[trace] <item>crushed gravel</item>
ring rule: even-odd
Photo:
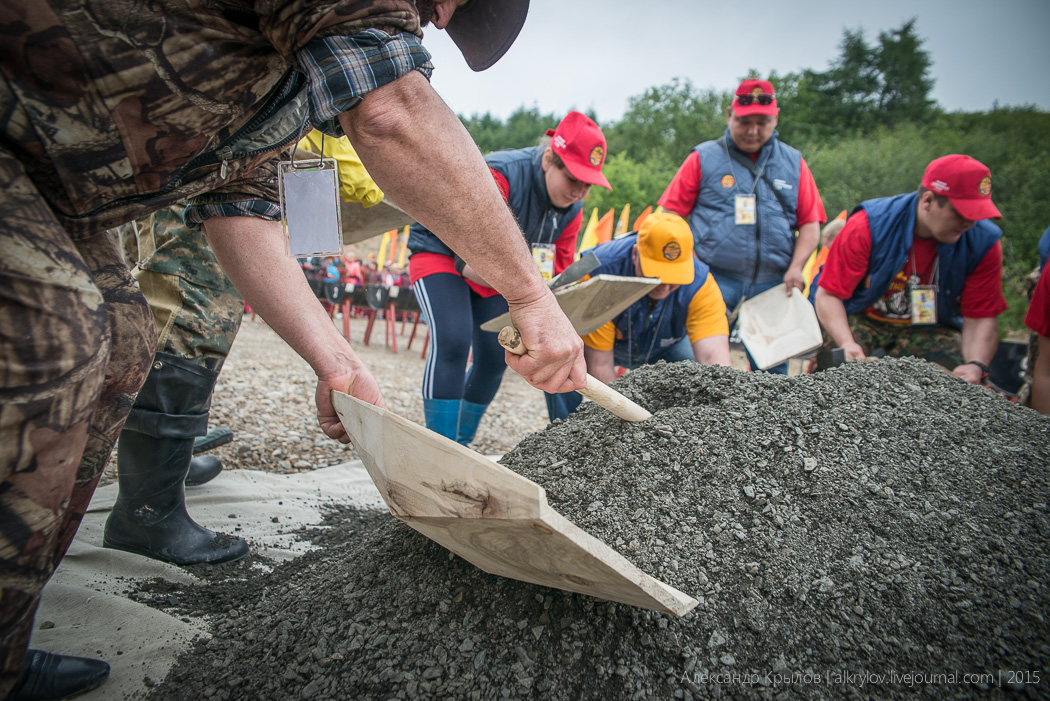
[[[487,575],[385,515],[334,507],[323,528],[303,534],[323,547],[263,574],[237,562],[207,586],[155,583],[142,596],[177,615],[206,615],[214,632],[185,656],[149,698],[283,699],[504,698],[604,699],[681,698],[981,698],[1009,690],[1021,698],[1049,696],[1048,576],[1050,420],[917,360],[879,360],[791,378],[683,363],[642,368],[617,382],[618,389],[655,413],[651,421],[628,425],[589,403],[569,419],[528,436],[501,461],[546,487],[552,506],[646,571],[702,601],[682,619]]]

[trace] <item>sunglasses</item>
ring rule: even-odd
[[[748,106],[757,101],[759,105],[766,106],[770,105],[775,98],[775,94],[762,93],[755,95],[750,94],[742,95],[736,95],[736,99],[739,105],[744,106]]]

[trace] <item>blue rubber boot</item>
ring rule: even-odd
[[[487,409],[488,404],[478,404],[464,400],[460,409],[456,441],[462,445],[467,446],[474,440],[480,421]]]
[[[429,399],[423,398],[425,422],[427,428],[454,441],[457,437],[457,428],[459,421],[461,399]]]

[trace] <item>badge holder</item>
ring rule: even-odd
[[[556,251],[555,246],[550,244],[533,244],[531,248],[533,259],[537,266],[545,282],[549,282],[554,275],[554,266]]]
[[[757,208],[757,197],[753,194],[748,195],[736,195],[734,199],[734,219],[736,225],[754,225],[757,220],[756,212]]]
[[[289,255],[293,257],[332,255],[341,255],[341,230],[339,186],[336,160],[331,158],[319,158],[295,160],[297,145],[293,148],[291,160],[278,163],[279,194],[283,225],[289,242]]]
[[[933,325],[937,323],[936,285],[917,285],[911,288],[911,313],[912,325]]]

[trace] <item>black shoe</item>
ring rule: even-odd
[[[209,430],[206,435],[195,437],[193,448],[193,455],[212,450],[223,445],[230,443],[233,439],[233,433],[229,428],[221,427]]]
[[[97,688],[109,677],[110,665],[102,660],[62,655],[30,649],[26,654],[20,677],[8,698],[8,701],[40,701],[72,698]]]
[[[205,455],[198,457],[194,457],[190,460],[188,473],[185,482],[185,486],[200,486],[210,481],[219,475],[223,470],[222,463],[218,457],[211,455]]]

